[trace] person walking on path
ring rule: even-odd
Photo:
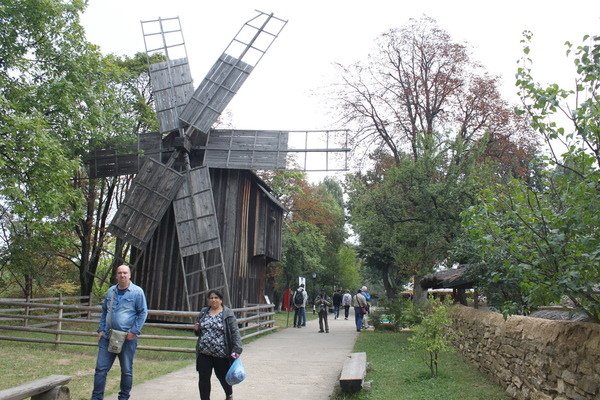
[[[144,291],[138,286],[131,282],[131,271],[128,265],[123,264],[117,267],[116,274],[117,284],[110,287],[102,303],[102,311],[97,332],[98,344],[98,352],[95,370],[92,400],[103,400],[107,374],[118,356],[121,369],[120,390],[118,396],[119,400],[129,399],[133,381],[133,360],[137,346],[137,338],[140,334],[148,313],[147,305]],[[119,354],[109,351],[109,337],[111,330],[126,332],[126,336]]]
[[[208,307],[203,307],[197,318],[194,328],[195,334],[199,336],[196,347],[196,368],[199,377],[198,384],[201,400],[210,400],[211,386],[211,377],[213,368],[226,396],[226,400],[233,400],[233,387],[226,382],[225,377],[230,366],[234,359],[238,358],[242,352],[241,337],[236,319],[232,310],[223,305],[223,295],[217,290],[209,290],[208,295]]]
[[[349,290],[347,288],[342,298],[342,305],[344,309],[344,312],[345,320],[348,320],[349,313],[349,309],[352,303],[352,297]]]
[[[366,286],[362,286],[361,291],[366,301],[366,305],[365,309],[366,313],[363,316],[363,328],[366,329],[369,327],[367,315],[370,314],[370,306],[371,296]]]
[[[329,333],[328,318],[328,309],[331,304],[330,298],[326,295],[324,287],[322,288],[319,295],[315,298],[315,304],[318,308],[319,326],[319,334],[324,332]]]
[[[353,305],[355,313],[355,319],[356,329],[359,333],[363,327],[363,317],[366,312],[366,307],[367,303],[365,298],[360,289],[359,289],[353,297]]]
[[[239,385],[234,385],[234,400],[261,400],[286,399],[292,397],[309,400],[329,400],[339,384],[340,373],[348,355],[354,351],[354,344],[360,333],[356,332],[354,321],[340,319],[330,326],[332,334],[318,334],[318,340],[314,340],[318,330],[318,319],[306,321],[309,332],[291,327],[259,336],[248,342],[244,340],[242,357],[247,375],[245,380]],[[135,385],[131,393],[131,399],[148,400],[198,400],[198,374],[195,363],[186,367]],[[213,372],[212,385],[215,389],[210,399],[224,400],[218,379]],[[116,394],[106,397],[105,400],[117,400]]]
[[[338,319],[339,318],[339,314],[342,301],[342,297],[341,290],[337,289],[332,297],[332,299],[334,310],[334,319]]]
[[[292,298],[292,302],[294,307],[294,311],[293,326],[299,328],[302,326],[306,326],[306,305],[308,300],[308,296],[304,288],[304,284],[301,284],[297,289]]]

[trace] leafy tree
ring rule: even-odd
[[[79,18],[86,5],[84,1],[32,0],[5,0],[0,10],[0,194],[3,209],[2,222],[6,240],[5,252],[25,251],[18,243],[34,239],[44,243],[45,257],[60,257],[79,268],[82,295],[89,294],[102,250],[106,248],[106,220],[115,203],[123,194],[127,179],[90,180],[80,165],[92,148],[117,145],[134,141],[137,131],[155,125],[145,92],[148,79],[142,71],[146,64],[146,58],[139,55],[131,59],[122,59],[112,56],[102,57],[96,47],[87,42]],[[30,282],[36,270],[34,254],[7,257],[13,271],[22,271]],[[29,265],[18,264],[17,260],[29,260]]]
[[[416,283],[437,265],[446,262],[449,249],[460,227],[459,213],[474,201],[474,195],[482,183],[489,181],[496,174],[524,174],[534,143],[525,124],[500,97],[497,87],[497,79],[489,76],[470,58],[465,45],[453,42],[448,34],[432,18],[424,17],[381,35],[375,55],[371,55],[368,62],[342,67],[341,112],[343,121],[356,129],[353,140],[356,150],[362,150],[376,160],[372,173],[357,174],[348,182],[350,218],[353,228],[360,238],[360,252],[369,266],[379,272],[388,296],[393,298],[411,275]],[[417,283],[415,299],[423,299]],[[503,168],[487,168],[488,162],[493,162]],[[475,169],[476,162],[487,167]]]
[[[343,289],[356,288],[361,286],[362,279],[361,276],[362,266],[357,253],[354,247],[348,244],[342,244],[338,250],[335,267],[335,282],[338,287]]]
[[[0,195],[3,211],[4,231],[11,242],[6,242],[13,271],[21,271],[27,281],[32,282],[34,254],[13,254],[20,251],[34,250],[17,244],[32,240],[45,243],[44,248],[56,251],[62,246],[59,239],[67,235],[76,215],[66,212],[72,205],[81,201],[81,197],[70,179],[78,169],[78,159],[63,145],[67,142],[77,143],[80,130],[84,124],[84,115],[92,114],[93,109],[89,108],[91,92],[82,80],[90,78],[85,74],[77,74],[97,60],[94,50],[82,40],[83,31],[77,22],[78,14],[85,7],[81,1],[66,2],[13,0],[4,2],[0,13]],[[31,286],[27,285],[26,295],[30,295]]]
[[[544,87],[534,81],[532,74],[532,62],[529,57],[531,34],[527,31],[524,35],[524,57],[517,74],[517,83],[523,102],[522,112],[530,118],[533,126],[548,143],[551,155],[544,158],[544,168],[534,178],[527,181],[514,180],[505,186],[498,186],[481,194],[481,204],[465,213],[465,226],[477,253],[486,263],[486,272],[497,280],[515,282],[522,296],[522,303],[506,302],[503,308],[506,314],[525,311],[529,308],[557,302],[566,297],[596,321],[600,321],[600,298],[598,294],[600,271],[597,266],[600,259],[600,236],[597,229],[600,223],[600,155],[600,129],[598,125],[600,113],[598,93],[600,70],[600,38],[594,38],[590,45],[585,44],[575,48],[568,42],[568,54],[573,54],[577,73],[575,90],[565,90],[554,84]],[[559,112],[568,117],[573,126],[570,131],[559,125],[555,118]],[[562,141],[567,151],[561,156],[554,146],[555,140]],[[569,104],[574,97],[574,106]]]
[[[152,101],[149,78],[147,72],[148,60],[145,54],[139,53],[132,57],[117,57],[110,55],[102,59],[100,64],[103,80],[97,84],[105,99],[103,108],[105,115],[102,123],[89,133],[86,152],[95,148],[109,147],[118,148],[123,144],[134,143],[139,133],[158,130],[156,115],[151,107]],[[131,181],[131,177],[116,177],[97,179],[90,179],[84,174],[75,179],[76,186],[81,190],[85,198],[85,207],[77,211],[84,215],[74,227],[78,238],[72,244],[78,255],[70,259],[80,271],[81,295],[90,295],[96,277],[100,284],[111,277],[112,268],[108,268],[102,276],[97,275],[98,268],[108,247],[111,249],[113,264],[118,264],[124,260],[129,247],[119,240],[114,241],[107,233],[106,227],[112,210],[122,201]]]
[[[296,280],[298,276],[309,275],[314,272],[320,275],[323,270],[321,259],[325,245],[325,238],[319,229],[315,226],[305,221],[292,221],[284,228],[283,247],[283,258],[282,263],[284,267],[282,272],[282,276],[284,283],[283,287],[291,287]]]

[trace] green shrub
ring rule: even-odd
[[[400,298],[392,300],[384,299],[381,300],[378,307],[371,311],[369,318],[369,322],[373,325],[376,330],[396,330],[412,326],[420,323],[423,317],[422,311],[417,307],[409,299]]]
[[[447,305],[443,303],[430,301],[428,305],[429,312],[423,318],[420,324],[413,327],[413,335],[409,340],[412,349],[425,351],[427,354],[425,361],[429,368],[432,377],[438,376],[438,357],[440,352],[448,351],[450,347],[451,334],[449,329],[451,322]]]

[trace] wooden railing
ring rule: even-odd
[[[81,302],[82,298],[76,297],[70,298],[60,297],[58,298],[28,299],[0,299],[0,331],[14,332],[14,335],[0,334],[0,340],[53,344],[57,347],[63,345],[97,346],[96,332],[102,307],[82,304],[64,304],[74,300]],[[166,334],[141,334],[137,349],[144,350],[194,353],[195,348],[194,344],[197,338],[192,334],[193,324],[199,312],[163,310],[148,310],[148,321],[144,326],[144,332],[150,328],[159,328],[166,330]],[[254,305],[234,310],[243,340],[275,330],[274,305]],[[163,340],[183,342],[182,346],[169,347],[152,344]],[[189,322],[156,322],[165,319]]]

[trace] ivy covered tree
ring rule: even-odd
[[[480,204],[465,212],[465,228],[483,265],[482,270],[496,281],[513,281],[521,296],[504,302],[502,308],[506,314],[523,311],[542,305],[559,302],[566,297],[596,322],[600,322],[600,267],[600,234],[597,229],[600,224],[600,99],[598,91],[600,84],[600,38],[585,37],[582,45],[576,47],[567,42],[567,54],[572,55],[576,71],[576,84],[574,90],[565,90],[554,84],[543,86],[534,80],[532,62],[529,57],[531,33],[526,32],[523,39],[524,55],[517,73],[517,84],[522,100],[521,112],[529,117],[534,128],[547,143],[550,153],[541,160],[543,167],[538,174],[527,180],[513,180],[509,184],[492,187],[481,194]],[[573,125],[566,129],[558,121],[557,116],[566,117]],[[558,141],[566,151],[561,153],[556,146]]]

